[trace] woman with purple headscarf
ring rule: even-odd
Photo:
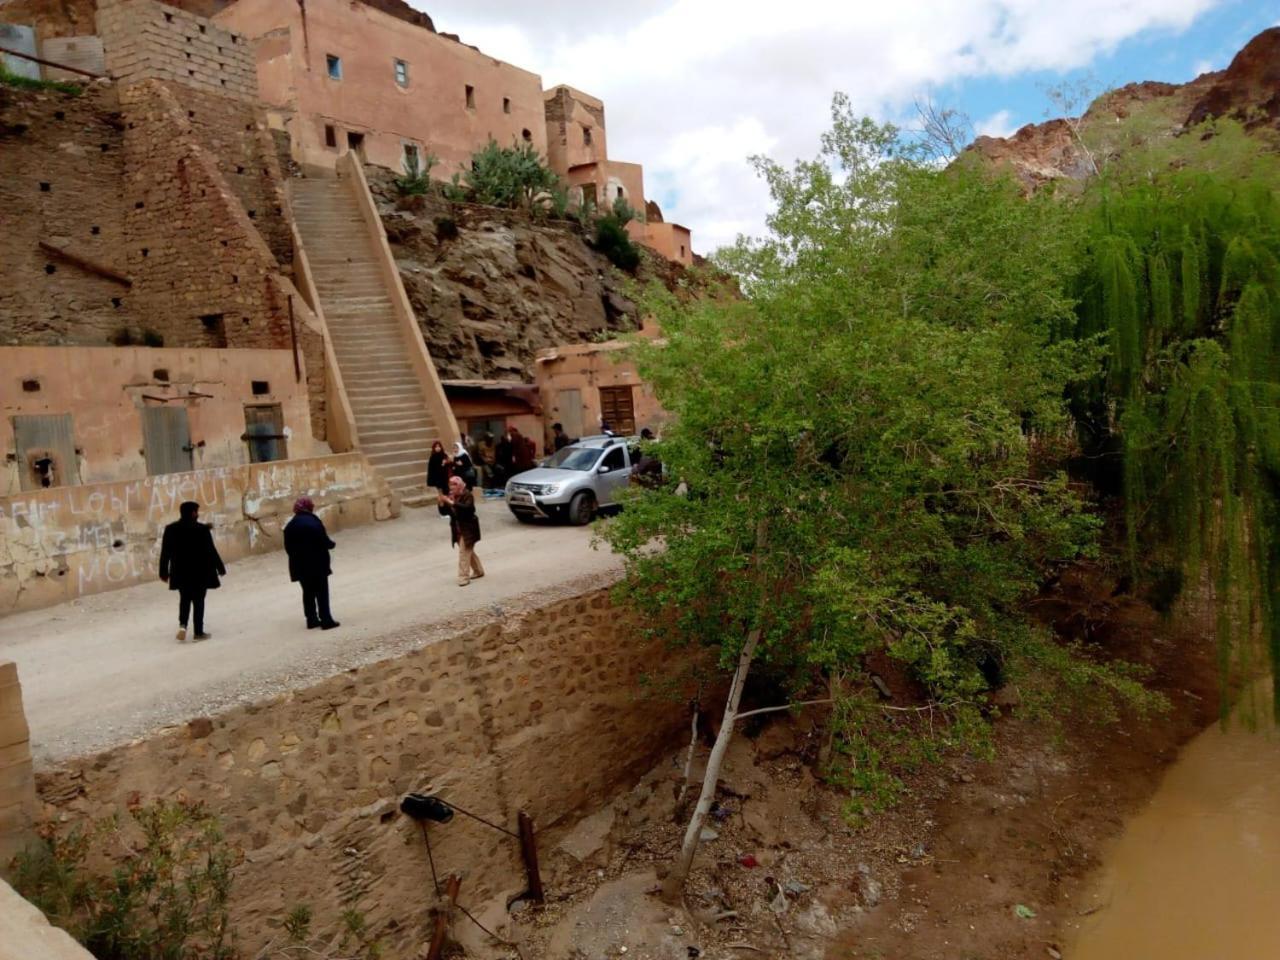
[[[313,501],[305,496],[297,499],[294,505],[294,516],[284,528],[284,542],[289,564],[290,580],[301,585],[307,628],[332,629],[340,625],[332,616],[330,609],[328,579],[331,574],[329,553],[336,545],[329,537],[322,521],[315,515]]]

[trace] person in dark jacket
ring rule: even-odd
[[[437,490],[438,494],[447,494],[448,486],[450,459],[443,446],[441,441],[437,440],[433,442],[427,466],[427,485]]]
[[[314,504],[308,497],[301,497],[294,503],[294,516],[284,528],[284,546],[288,556],[290,580],[301,585],[307,628],[333,629],[341,625],[333,618],[330,609],[328,578],[331,574],[329,551],[337,546],[329,537],[322,521],[314,513]]]
[[[226,568],[215,547],[210,526],[198,521],[199,503],[188,501],[179,505],[180,519],[166,526],[163,533],[159,566],[159,578],[169,584],[169,589],[179,591],[179,627],[176,637],[179,642],[186,642],[189,614],[194,616],[194,641],[206,640],[212,636],[204,630],[204,605],[207,590],[220,587],[219,575],[226,576]]]
[[[573,442],[564,431],[562,424],[557,422],[553,424],[552,429],[553,430],[552,453],[556,452]]]
[[[458,550],[458,586],[467,586],[471,579],[478,579],[486,575],[474,548],[481,538],[479,521],[476,511],[474,497],[461,477],[455,475],[450,482],[449,496],[441,495],[438,502],[450,511],[452,543]]]
[[[510,479],[514,472],[515,445],[513,443],[513,432],[509,429],[502,435],[496,446],[494,463],[496,470],[495,486],[503,486]]]

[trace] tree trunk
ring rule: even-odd
[[[686,832],[680,853],[662,884],[662,899],[671,904],[679,903],[700,841],[700,835],[714,798],[720,770],[730,740],[733,735],[738,708],[749,669],[762,632],[758,628],[750,631],[739,657],[726,703],[722,724],[708,759],[700,795]]]

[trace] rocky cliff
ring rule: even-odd
[[[590,246],[577,222],[536,220],[521,212],[472,204],[450,203],[438,196],[415,198],[411,209],[403,209],[389,172],[369,167],[370,186],[378,200],[386,232],[426,342],[443,379],[530,379],[534,354],[542,348],[603,338],[638,328],[636,309],[628,295],[629,283],[644,284],[655,278],[671,287],[687,271],[647,252],[635,279],[621,273]]]
[[[1179,136],[1198,123],[1214,117],[1238,120],[1249,130],[1265,137],[1280,131],[1280,27],[1273,27],[1257,35],[1236,55],[1226,70],[1206,73],[1183,85],[1153,82],[1134,83],[1103,94],[1077,119],[1059,119],[1025,126],[1008,138],[978,137],[968,151],[992,164],[1012,170],[1029,191],[1052,181],[1081,181],[1131,146],[1153,138]]]

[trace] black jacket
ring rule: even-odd
[[[451,516],[451,526],[452,542],[455,546],[460,540],[469,546],[473,546],[481,540],[480,525],[475,506],[473,494],[468,490],[454,498],[454,503],[447,507]]]
[[[210,526],[195,520],[181,519],[166,526],[163,533],[159,569],[160,578],[168,580],[170,590],[186,589],[190,590],[215,589],[220,586],[219,575],[226,575],[226,569],[215,547]]]
[[[312,513],[299,513],[294,516],[284,528],[284,546],[288,556],[290,581],[311,580],[331,575],[329,551],[337,545],[328,537],[323,521]]]
[[[426,479],[429,487],[442,491],[447,490],[449,475],[448,466],[450,462],[449,457],[441,451],[436,451],[431,454],[428,462]]]

